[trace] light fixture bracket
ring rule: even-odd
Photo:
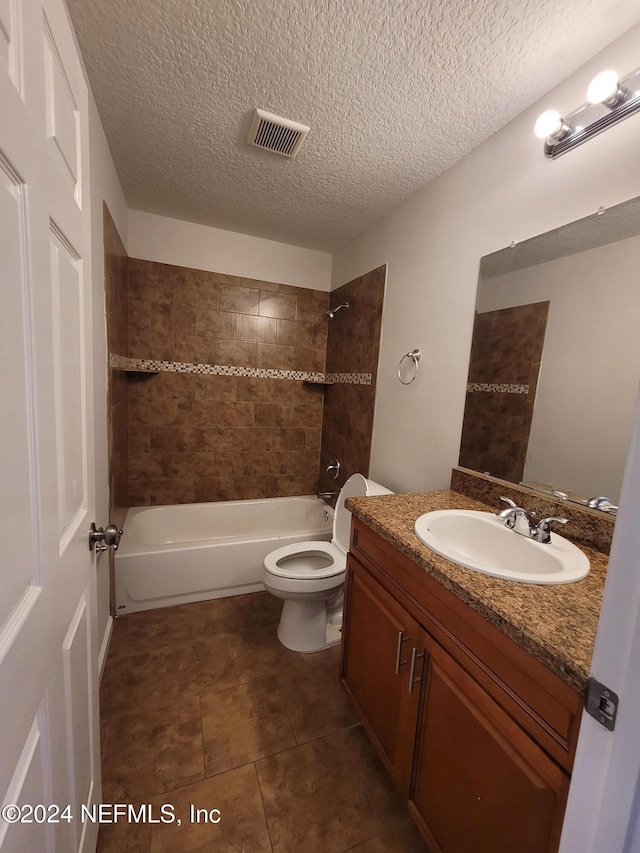
[[[568,127],[568,131],[559,140],[549,136],[544,143],[544,152],[547,157],[555,159],[573,149],[640,110],[640,68],[619,81],[619,91],[623,93],[612,106],[602,103],[586,103],[563,117],[563,123]]]

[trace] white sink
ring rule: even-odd
[[[434,552],[463,567],[492,576],[521,582],[541,584],[558,584],[571,583],[583,579],[590,571],[589,559],[577,546],[556,533],[551,532],[551,542],[546,544],[536,542],[510,529],[493,513],[463,510],[443,510],[425,513],[416,520],[414,527],[417,537]]]

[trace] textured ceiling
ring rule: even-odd
[[[327,251],[335,250],[497,131],[640,18],[638,0],[367,0],[67,0],[100,112],[129,207]],[[260,107],[312,127],[297,159],[292,161],[245,145],[253,107]]]
[[[503,249],[481,258],[480,279],[484,281],[496,276],[537,265],[579,253],[640,235],[640,199],[636,198],[537,236],[511,247]]]

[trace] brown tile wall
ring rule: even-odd
[[[522,480],[526,457],[549,307],[549,301],[478,314],[475,321],[468,382],[496,384],[529,384],[529,394],[478,391],[467,392],[459,462],[462,466],[515,482]]]
[[[162,372],[156,375],[139,374],[130,378],[129,421],[129,442],[130,498],[132,506],[153,505],[282,496],[314,493],[317,487],[322,411],[321,390],[296,381]]]
[[[162,373],[132,375],[129,381],[129,485],[131,506],[252,498],[313,493],[317,490],[322,418],[322,390],[298,381],[210,375]],[[307,371],[325,371],[329,293],[133,259],[129,263],[129,357]]]
[[[105,284],[108,352],[124,356],[128,356],[128,273],[127,254],[106,204],[103,207],[103,221],[105,264]],[[115,517],[114,513],[129,507],[128,434],[128,393],[126,373],[109,368],[108,389],[109,482],[110,492],[110,514]]]
[[[370,458],[382,313],[386,275],[386,264],[332,291],[330,305],[335,306],[347,301],[352,305],[349,309],[338,313],[328,324],[327,372],[372,373],[372,385],[338,384],[327,386],[325,400],[320,468],[322,473],[332,458],[337,457],[341,464],[340,476],[336,481],[321,473],[320,489],[337,491],[350,475],[356,472],[368,475]]]

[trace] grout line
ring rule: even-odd
[[[287,704],[283,695],[280,684],[278,675],[276,675],[275,678],[283,709],[286,717],[289,723],[290,729],[293,736],[296,744],[296,748],[301,745],[298,738],[296,731],[287,708]]]
[[[207,772],[205,749],[205,747],[203,717],[201,699],[202,694],[197,695],[199,717],[200,717],[201,752],[203,775],[203,779],[208,779]]]
[[[262,805],[263,814],[271,848],[273,851],[274,840],[273,840],[266,809],[264,793],[263,792],[257,767],[257,763],[255,760],[253,764],[256,780],[258,785],[258,789]]]

